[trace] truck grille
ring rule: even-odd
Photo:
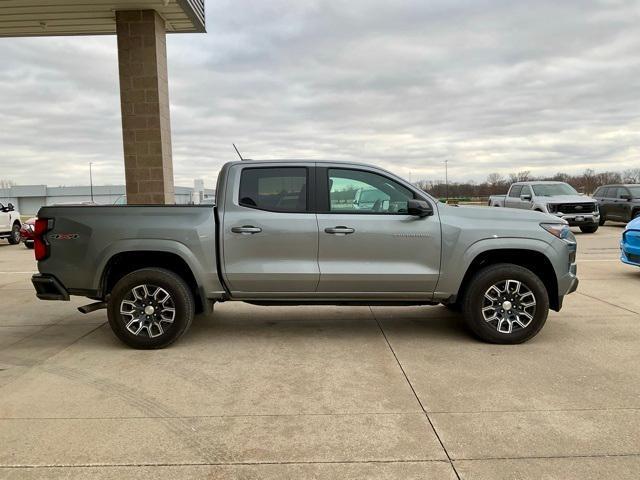
[[[549,205],[549,210],[553,212],[559,212],[567,214],[584,214],[597,212],[596,203],[590,203],[575,203],[557,204]]]

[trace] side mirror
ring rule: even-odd
[[[15,209],[14,205],[12,203],[8,203],[7,207],[7,211],[14,211]]]
[[[433,215],[433,210],[431,206],[428,202],[421,200],[409,200],[407,203],[407,208],[408,214],[413,216],[424,217]]]
[[[621,193],[620,198],[624,200],[630,201],[632,198],[630,194],[622,194]]]
[[[523,201],[530,201],[532,200],[532,196],[529,194],[524,194],[519,198]]]

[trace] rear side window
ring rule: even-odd
[[[520,197],[521,192],[523,187],[522,185],[515,185],[510,189],[509,193],[509,197]]]
[[[307,169],[303,167],[289,167],[263,168],[246,168],[242,171],[240,183],[239,204],[246,207],[277,212],[306,212],[308,208],[308,176]]]

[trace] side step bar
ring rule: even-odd
[[[78,311],[79,311],[84,314],[87,314],[101,309],[105,309],[107,307],[107,303],[105,302],[100,301],[98,302],[92,303],[84,306],[78,307]]]

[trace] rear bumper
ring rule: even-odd
[[[36,274],[32,276],[32,283],[36,291],[37,298],[44,300],[56,300],[69,301],[69,293],[66,289],[54,276],[46,274]]]

